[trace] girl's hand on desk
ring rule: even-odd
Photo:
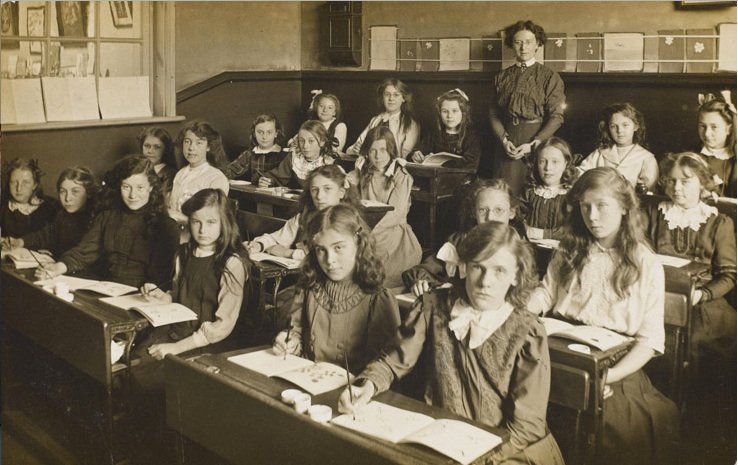
[[[56,263],[37,267],[34,273],[36,278],[42,280],[47,279],[51,279],[55,277],[63,274],[68,271],[67,266],[62,262],[58,262]]]
[[[251,241],[249,242],[244,242],[244,245],[247,250],[248,253],[251,254],[257,253],[264,252],[264,246],[261,242],[255,241]]]
[[[164,343],[162,344],[155,344],[148,348],[148,352],[153,359],[159,360],[163,360],[167,354],[175,354],[180,353],[176,349],[176,345],[173,343]]]
[[[286,341],[287,335],[287,331],[281,331],[275,338],[273,345],[273,352],[276,354],[283,354],[287,353],[298,356],[301,356],[301,335],[291,330],[289,340],[290,341]]]
[[[271,179],[267,177],[260,177],[258,183],[258,187],[265,188],[270,187],[271,183]]]
[[[412,161],[416,163],[422,163],[425,158],[425,156],[420,151],[416,151],[412,154],[411,159]]]
[[[427,280],[419,280],[412,286],[411,290],[413,294],[416,298],[431,290],[431,287]]]
[[[4,237],[2,240],[2,250],[9,250],[17,248],[21,248],[24,247],[24,243],[23,239],[19,238],[8,237]]]
[[[290,258],[294,259],[295,260],[302,260],[306,257],[306,253],[303,249],[299,248],[295,248],[291,253]]]
[[[140,289],[141,294],[147,301],[162,302],[172,302],[171,295],[158,288],[158,286],[152,283],[145,283]]]
[[[352,413],[359,410],[370,401],[376,392],[376,387],[368,378],[362,386],[352,385],[350,391],[348,387],[343,391],[339,398],[338,409],[340,413]]]

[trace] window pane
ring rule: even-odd
[[[94,13],[95,5],[90,2],[72,1],[60,1],[58,2],[50,2],[51,8],[50,16],[51,30],[51,35],[61,37],[94,37]]]
[[[132,44],[128,43],[101,43],[100,64],[101,75],[105,77],[123,77],[138,76],[142,75],[141,45],[136,43]]]
[[[142,38],[142,18],[141,14],[142,2],[120,1],[100,2],[100,33],[102,38],[115,38],[138,39]]]
[[[1,74],[3,78],[19,78],[40,77],[45,67],[45,44],[40,41],[23,41],[17,42],[3,41],[0,53],[0,64]]]
[[[49,76],[68,77],[83,77],[94,74],[96,68],[94,62],[95,58],[94,47],[94,43],[73,44],[53,42],[51,46],[50,71]]]

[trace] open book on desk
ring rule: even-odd
[[[554,318],[549,318],[545,317],[541,319],[548,335],[558,337],[569,339],[589,345],[603,351],[628,343],[634,339],[623,335],[602,327],[585,325],[576,325]]]
[[[184,305],[177,303],[164,303],[148,301],[141,294],[135,294],[116,297],[100,298],[101,301],[125,310],[133,310],[138,312],[148,319],[152,326],[156,327],[180,322],[197,320],[198,317],[196,313]]]
[[[119,283],[107,281],[100,281],[80,278],[64,275],[60,275],[53,278],[34,282],[34,284],[45,287],[48,286],[54,286],[60,282],[68,284],[70,291],[84,290],[96,292],[107,296],[116,297],[138,291],[138,289],[134,287]]]
[[[229,357],[229,361],[236,364],[269,377],[277,377],[288,381],[298,386],[313,395],[318,395],[338,388],[347,385],[348,376],[345,369],[336,365],[326,362],[316,362],[289,354],[277,354],[270,348],[262,350]],[[353,376],[349,375],[352,380]]]
[[[453,160],[463,159],[463,157],[459,155],[453,154],[446,152],[441,152],[437,153],[433,153],[426,155],[421,163],[414,163],[418,165],[433,166],[443,166],[447,162]]]
[[[396,443],[418,443],[433,449],[451,458],[464,465],[468,464],[496,447],[503,441],[500,437],[463,421],[443,419],[435,419],[429,416],[395,407],[378,402],[372,401],[352,414],[339,415],[330,423],[373,437]]]
[[[249,256],[250,260],[257,262],[266,262],[276,264],[291,270],[300,268],[301,261],[300,260],[272,255],[267,253],[260,252],[258,253],[251,253]]]
[[[656,254],[657,257],[663,266],[664,265],[679,268],[683,267],[691,262],[691,260],[683,258],[660,254]]]
[[[2,258],[9,258],[17,269],[30,269],[38,267],[40,265],[47,265],[54,264],[55,260],[50,256],[46,254],[24,248],[15,248],[9,251],[2,250]]]

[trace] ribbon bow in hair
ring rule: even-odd
[[[470,100],[466,93],[460,89],[458,88],[454,88],[453,90],[460,94],[468,103]]]
[[[439,250],[435,258],[437,258],[445,263],[445,269],[449,277],[454,277],[458,269],[460,279],[466,279],[466,264],[461,262],[456,249],[454,245],[447,241]]]
[[[715,99],[715,98],[714,94],[710,93],[705,94],[699,93],[698,94],[698,102],[701,106],[702,105],[706,103]]]
[[[729,90],[722,90],[721,93],[726,104],[726,105],[733,114],[737,114],[736,108],[732,102],[731,97],[731,91]]]
[[[314,89],[310,91],[310,92],[312,96],[311,103],[309,107],[310,110],[314,110],[314,108],[315,98],[319,95],[323,93],[324,92],[320,89]]]

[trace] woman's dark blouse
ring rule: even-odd
[[[163,213],[158,216],[151,228],[147,228],[145,213],[141,209],[133,211],[126,208],[106,210],[99,214],[93,221],[92,227],[83,238],[79,245],[63,254],[60,260],[67,266],[69,272],[81,271],[101,259],[101,278],[137,287],[146,282],[157,284],[166,289],[170,288],[167,284],[172,278],[175,253],[179,244],[179,229],[175,221]],[[153,232],[147,235],[147,229]]]
[[[446,162],[443,166],[454,168],[468,168],[476,170],[478,168],[481,151],[479,138],[474,128],[468,127],[460,148],[461,149],[457,149],[459,134],[448,134],[445,130],[441,131],[435,129],[425,136],[419,145],[416,149],[426,155],[433,153],[445,152],[463,156],[463,159]]]
[[[63,209],[58,212],[54,220],[41,230],[31,233],[22,237],[24,243],[24,247],[31,249],[46,249],[52,252],[55,257],[76,246],[84,236],[86,232],[90,229],[93,216],[91,209],[86,205],[84,208],[74,213],[70,213]]]
[[[26,215],[17,210],[11,212],[8,201],[3,201],[0,211],[0,229],[4,237],[13,237],[18,238],[39,230],[43,228],[55,218],[57,211],[57,206],[51,199],[44,199],[37,209],[29,215]]]

